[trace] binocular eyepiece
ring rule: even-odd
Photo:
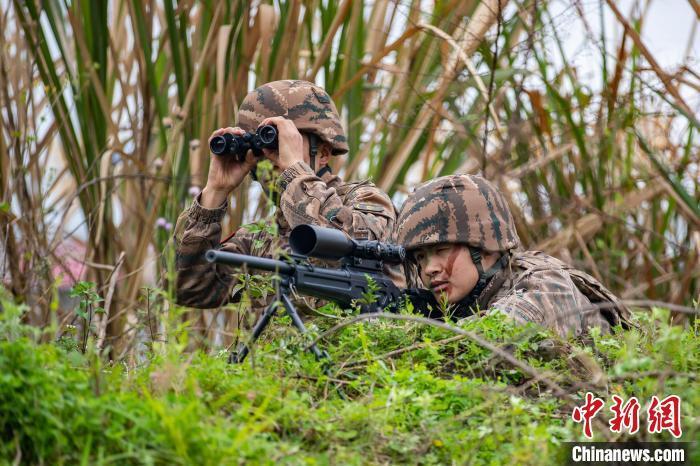
[[[278,133],[276,127],[271,125],[264,125],[257,129],[255,133],[248,132],[240,136],[227,133],[221,136],[214,137],[210,142],[210,149],[212,153],[222,156],[234,156],[237,162],[244,162],[248,150],[252,150],[255,156],[261,157],[263,148],[272,149],[278,149]]]
[[[406,255],[405,250],[402,246],[371,240],[353,240],[340,230],[305,224],[296,226],[290,233],[289,244],[294,253],[302,255],[331,260],[337,260],[347,257],[382,261],[386,263],[396,264],[404,262]]]

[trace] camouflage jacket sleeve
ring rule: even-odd
[[[203,255],[208,249],[219,248],[221,240],[221,221],[226,212],[227,202],[216,209],[207,209],[201,206],[198,196],[190,208],[184,211],[178,218],[175,230],[176,258],[176,302],[181,305],[204,309],[214,308],[227,303],[231,300],[230,290],[233,283],[235,270],[232,266],[208,263]],[[222,250],[249,255],[251,248],[251,239],[241,230],[221,246]]]
[[[283,171],[278,180],[278,188],[281,193],[280,208],[291,229],[300,224],[312,224],[344,230],[350,236],[357,239],[374,239],[382,241],[389,241],[396,218],[396,214],[393,204],[387,195],[370,183],[359,184],[341,196],[334,187],[330,186],[315,174],[305,162],[298,162]]]
[[[579,337],[592,326],[599,326],[605,332],[611,330],[606,320],[599,317],[600,313],[591,309],[591,302],[579,291],[566,271],[559,269],[542,269],[528,271],[517,279],[505,293],[497,293],[489,307],[501,310],[519,322],[533,322],[552,329],[563,338],[569,335]]]

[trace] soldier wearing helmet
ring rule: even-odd
[[[278,132],[278,150],[263,149],[264,157],[270,160],[276,169],[276,219],[279,236],[273,236],[264,232],[251,233],[244,228],[222,241],[221,221],[226,211],[228,197],[258,162],[250,150],[244,162],[212,155],[206,187],[193,203],[178,219],[175,236],[177,248],[177,300],[179,304],[200,308],[214,308],[236,299],[231,292],[236,270],[227,265],[206,263],[202,254],[208,249],[220,246],[225,251],[258,256],[273,256],[288,248],[288,233],[297,225],[307,223],[340,229],[353,238],[386,241],[394,225],[396,213],[390,198],[370,182],[346,183],[332,173],[328,164],[330,157],[348,152],[348,146],[336,107],[326,92],[320,87],[306,81],[284,80],[265,84],[248,93],[239,108],[238,127],[218,129],[211,137],[228,133],[241,135],[246,132],[253,132],[261,125],[275,125]],[[265,306],[265,299],[252,304],[257,312]]]
[[[508,204],[500,191],[483,177],[471,175],[450,175],[419,185],[404,203],[396,223],[395,240],[407,249],[410,263],[404,268],[409,285],[430,288],[437,300],[450,303],[454,317],[465,317],[481,310],[499,309],[520,322],[533,322],[553,329],[561,336],[585,334],[590,327],[596,326],[607,332],[618,324],[629,326],[629,312],[612,293],[593,277],[539,251],[517,252],[520,242]]]

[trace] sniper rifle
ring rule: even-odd
[[[281,304],[300,333],[305,334],[307,330],[289,297],[290,291],[334,302],[342,307],[359,305],[361,313],[380,312],[384,309],[395,312],[405,300],[410,300],[415,308],[429,315],[431,310],[437,310],[439,306],[429,290],[415,289],[402,289],[396,286],[384,270],[385,264],[399,264],[405,261],[405,251],[403,247],[373,240],[363,241],[351,239],[340,230],[305,224],[295,227],[290,234],[289,243],[293,252],[288,260],[277,260],[227,252],[213,249],[207,251],[205,257],[209,262],[226,264],[240,267],[244,265],[253,270],[272,272],[276,275],[280,298],[269,305],[254,326],[249,343],[240,345],[238,349],[229,355],[229,362],[241,363],[248,353],[250,344],[256,341]],[[318,267],[309,262],[308,257],[341,262],[337,269]],[[309,348],[319,360],[329,358],[327,353],[314,345]]]

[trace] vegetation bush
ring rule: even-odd
[[[683,442],[698,438],[700,342],[697,325],[686,328],[668,325],[669,314],[663,310],[635,314],[640,328],[611,336],[594,335],[590,348],[563,341],[536,327],[517,327],[498,314],[450,325],[479,335],[527,364],[549,382],[538,381],[466,337],[416,322],[375,319],[343,327],[321,341],[334,361],[329,377],[304,347],[310,342],[299,337],[282,317],[276,320],[244,365],[228,365],[225,350],[213,354],[187,351],[187,328],[181,328],[168,343],[156,344],[135,363],[106,361],[90,341],[84,354],[76,343],[40,343],[41,331],[21,323],[22,308],[3,296],[0,317],[0,455],[5,463],[44,464],[469,464],[551,464],[561,458],[564,441],[583,440],[581,426],[571,420],[571,410],[589,389],[608,402],[612,394],[638,397],[644,408],[651,396],[679,395],[682,400]],[[333,319],[316,319],[311,330],[320,333],[338,322]],[[670,435],[648,434],[643,427],[634,440],[668,440]],[[598,440],[615,439],[602,422],[593,428]],[[604,380],[593,387],[591,375],[599,369]],[[598,417],[604,420],[609,416],[609,402]],[[564,390],[560,395],[547,384],[556,384]],[[696,448],[693,461],[700,459]]]

